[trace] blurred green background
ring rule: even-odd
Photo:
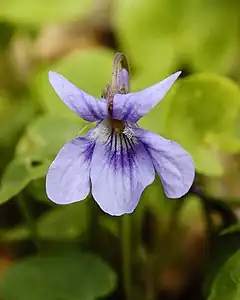
[[[158,300],[240,300],[240,123],[240,0],[37,0],[0,0],[0,243],[0,300],[92,300],[97,299]],[[60,73],[89,93],[100,98],[101,91],[111,79],[112,60],[116,51],[123,51],[128,58],[131,68],[131,91],[137,91],[157,82],[178,70],[183,70],[181,77],[161,103],[139,122],[141,126],[178,142],[191,153],[195,161],[197,173],[193,187],[183,199],[171,200],[165,198],[159,178],[146,189],[136,210],[130,216],[112,217],[104,214],[90,196],[85,201],[65,206],[56,206],[48,200],[45,193],[45,176],[50,163],[64,143],[74,138],[86,124],[67,108],[55,94],[48,81],[48,71],[52,70]]]

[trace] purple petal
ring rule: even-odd
[[[103,211],[109,214],[118,216],[124,214],[133,212],[139,201],[139,199],[144,189],[153,182],[155,176],[155,172],[149,155],[143,145],[135,139],[135,140],[127,138],[125,134],[116,134],[112,132],[105,141],[101,140],[97,140],[92,160],[91,169],[92,195]]]
[[[90,164],[95,143],[88,135],[81,137],[77,138],[66,144],[64,146],[60,151],[51,165],[48,171],[46,179],[46,191],[49,198],[54,202],[58,204],[67,204],[81,200],[86,198],[90,190]]]
[[[59,74],[49,71],[49,80],[51,84],[55,91],[65,104],[82,118],[87,121],[91,122],[103,119],[108,116],[108,106],[107,102],[103,99],[104,100],[99,100],[95,98],[87,93],[81,90],[62,76]]]
[[[145,146],[152,158],[154,166],[162,182],[166,195],[170,198],[178,198],[182,196],[188,192],[192,184],[194,179],[195,173],[194,163],[189,153],[182,148],[179,144],[170,140],[165,139],[154,133],[144,130],[140,128],[133,129],[134,133]]]
[[[128,121],[132,122],[136,122],[143,116],[148,113],[151,109],[155,107],[165,95],[182,72],[177,72],[160,82],[152,86],[141,91],[136,93],[122,94],[118,94],[114,96],[113,105],[113,118],[115,119]]]

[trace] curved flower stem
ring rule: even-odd
[[[131,295],[132,285],[132,278],[131,251],[131,221],[129,216],[125,215],[121,217],[121,231],[122,259],[122,272],[124,288],[126,294],[126,298],[127,300],[131,300],[132,299]]]
[[[189,193],[195,195],[201,200],[203,207],[203,211],[205,216],[206,228],[206,236],[210,237],[211,239],[214,235],[214,226],[213,221],[211,215],[212,212],[216,212],[219,213],[224,223],[224,228],[228,227],[237,223],[238,220],[235,214],[231,208],[227,203],[227,201],[224,202],[224,200],[220,200],[216,198],[205,194],[202,187],[198,185],[194,184]]]
[[[17,200],[18,206],[21,213],[23,217],[30,232],[32,240],[38,250],[40,249],[40,245],[39,240],[37,229],[35,221],[28,208],[25,200],[22,194],[19,194]]]
[[[205,221],[205,228],[206,236],[208,243],[208,247],[210,247],[214,233],[214,228],[211,215],[211,210],[210,203],[211,199],[207,199],[209,198],[204,194],[201,187],[194,184],[190,191],[193,194],[197,196],[201,199]]]
[[[128,62],[125,55],[122,53],[119,52],[115,54],[113,62],[112,74],[111,89],[114,91],[118,92],[119,88],[119,74],[122,68],[126,69],[128,72],[129,74],[129,67]]]
[[[146,300],[156,300],[158,291],[157,289],[158,285],[157,278],[161,277],[165,269],[171,260],[174,256],[177,250],[176,243],[176,239],[178,235],[179,231],[179,217],[184,205],[185,197],[180,198],[182,199],[177,199],[174,203],[173,201],[171,211],[170,213],[168,226],[165,233],[161,238],[161,240],[163,243],[159,249],[159,242],[156,243],[154,248],[153,253],[149,253],[147,260],[146,269]]]
[[[211,215],[211,209],[209,203],[207,202],[209,201],[204,198],[203,200],[202,198],[203,211],[205,219],[206,225],[205,223],[206,231],[205,229],[206,233],[207,240],[209,244],[208,247],[210,247],[212,240],[212,239],[214,232],[214,228]]]

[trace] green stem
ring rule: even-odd
[[[174,203],[173,201],[173,205],[170,217],[169,225],[167,234],[167,238],[169,236],[172,241],[173,237],[174,239],[173,232],[177,232],[177,230],[179,226],[179,216],[181,212],[181,210],[183,206],[185,198],[180,198],[182,199],[177,199]]]
[[[162,274],[168,264],[174,256],[177,250],[176,245],[176,237],[178,236],[179,228],[179,216],[183,207],[184,202],[184,198],[179,199],[172,203],[173,204],[170,215],[168,227],[164,235],[161,240],[164,242],[159,249],[159,244],[157,241],[153,255],[153,257],[149,256],[150,262],[148,267],[147,265],[147,273],[148,271],[146,298],[148,300],[155,300],[157,296],[156,295],[157,291],[156,290],[157,284],[156,278],[159,278],[160,274]]]
[[[212,239],[214,235],[214,228],[211,215],[211,207],[210,202],[214,201],[213,200],[212,198],[205,195],[201,186],[197,186],[197,185],[192,187],[191,192],[192,194],[197,196],[200,200],[203,208],[203,210],[205,221],[205,227],[206,235],[208,242],[208,246],[210,246]]]
[[[145,266],[146,279],[145,284],[146,282],[146,292],[145,290],[146,296],[146,300],[156,300],[156,285],[155,287],[156,281],[155,274],[153,264],[153,260],[151,255],[149,255],[147,261],[146,268]]]
[[[208,200],[204,198],[203,200],[202,198],[203,210],[205,219],[206,235],[208,243],[208,247],[210,247],[210,246],[212,239],[214,231],[213,225],[212,221],[211,212],[210,206]]]
[[[25,200],[22,194],[19,194],[17,200],[19,209],[27,225],[31,235],[31,237],[37,249],[39,249],[39,241],[37,229],[35,221],[28,208]]]
[[[126,294],[126,298],[127,300],[131,300],[132,281],[131,266],[131,221],[129,216],[126,215],[121,218],[121,233],[122,253],[122,270],[124,289]]]
[[[87,244],[88,249],[99,249],[99,245],[100,237],[99,239],[100,234],[99,230],[99,209],[96,204],[92,196],[91,197],[88,202],[89,218],[90,216],[89,225],[90,223],[89,231],[87,237]]]

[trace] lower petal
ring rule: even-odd
[[[135,139],[127,137],[125,134],[117,134],[112,132],[105,141],[97,140],[92,159],[91,168],[92,193],[94,198],[101,208],[104,211],[109,214],[118,216],[124,214],[133,212],[139,201],[139,199],[144,189],[153,182],[155,176],[155,172],[149,155],[143,145]]]
[[[52,163],[48,171],[46,179],[46,191],[49,198],[54,202],[58,204],[67,204],[82,200],[86,198],[90,190],[90,164],[95,143],[95,142],[86,135],[82,137],[77,138],[70,142],[64,145]]]
[[[178,198],[182,196],[188,192],[192,184],[194,179],[195,173],[194,163],[189,153],[182,148],[179,144],[170,140],[165,139],[154,133],[144,130],[140,128],[133,129],[134,133],[138,138],[145,146],[152,158],[153,163],[156,170],[162,182],[166,195],[170,198]]]

